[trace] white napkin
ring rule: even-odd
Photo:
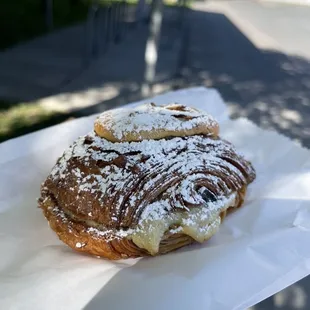
[[[274,132],[264,131],[245,119],[229,121],[226,107],[217,91],[201,87],[172,92],[153,98],[154,103],[177,102],[194,106],[208,111],[219,120],[222,137],[230,141],[253,162],[258,178],[250,185],[244,207],[227,217],[217,234],[203,245],[197,244],[160,257],[112,262],[76,253],[61,242],[50,229],[40,210],[36,208],[36,199],[39,195],[40,184],[49,173],[57,158],[74,139],[92,129],[94,116],[78,119],[2,143],[0,149],[0,309],[82,309],[154,309],[244,309],[266,298],[310,273],[310,249],[309,245],[310,231],[310,152],[298,146],[288,139]]]

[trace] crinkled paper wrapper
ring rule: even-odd
[[[251,160],[257,172],[257,179],[250,185],[244,207],[226,218],[219,231],[212,239],[204,244],[196,244],[160,257],[112,262],[79,254],[62,244],[51,230],[36,203],[41,183],[50,171],[56,160],[74,139],[92,129],[95,116],[74,120],[0,144],[0,309],[7,309],[124,309],[128,310],[179,309],[244,309],[266,298],[310,273],[310,189],[310,152],[276,133],[260,129],[246,119],[229,120],[227,108],[215,89],[193,88],[161,95],[152,100],[157,103],[177,102],[194,106],[208,111],[220,121],[221,136],[234,143],[238,150]]]

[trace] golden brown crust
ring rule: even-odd
[[[150,131],[142,130],[138,132],[129,132],[123,135],[120,139],[115,136],[111,131],[105,128],[103,124],[97,121],[95,124],[95,131],[99,136],[108,140],[112,142],[130,142],[146,140],[157,140],[169,137],[180,137],[191,136],[195,135],[202,134],[210,136],[217,136],[219,133],[219,128],[215,125],[213,128],[207,127],[203,124],[197,126],[191,129],[175,130],[167,130],[163,129]]]
[[[122,244],[119,240],[114,240],[113,243],[107,242],[105,238],[99,238],[93,236],[85,230],[85,225],[75,221],[66,221],[53,211],[54,205],[51,200],[47,200],[40,204],[44,214],[49,223],[51,229],[56,232],[60,240],[76,251],[89,253],[95,256],[101,256],[111,260],[115,260],[124,258],[141,256],[139,255],[144,252],[140,250],[130,241],[124,239]]]
[[[56,232],[60,240],[66,244],[75,251],[87,253],[96,256],[114,260],[147,256],[152,256],[146,250],[138,247],[130,240],[125,237],[108,241],[104,238],[99,238],[96,236],[87,232],[87,227],[85,223],[81,223],[71,220],[64,220],[58,213],[52,212],[55,206],[51,200],[48,199],[41,203],[40,206],[52,230]],[[193,238],[185,234],[176,232],[174,233],[168,230],[165,234],[161,241],[159,251],[157,255],[165,254],[196,242]],[[246,193],[246,187],[243,187],[238,193],[235,204],[220,214],[222,222],[227,214],[235,209],[240,208],[243,204]],[[208,239],[212,237],[211,235]]]
[[[114,110],[105,112],[95,120],[94,129],[97,135],[112,142],[129,142],[147,140],[156,140],[171,137],[179,137],[197,135],[201,134],[209,136],[217,137],[219,133],[219,125],[211,116],[195,109],[179,105],[157,106],[151,103],[144,109],[137,108],[132,110]],[[123,128],[120,124],[124,124]],[[120,113],[123,113],[120,118]],[[135,126],[129,126],[133,124]]]

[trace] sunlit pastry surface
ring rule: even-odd
[[[221,139],[219,135],[219,125],[213,117],[204,112],[177,104],[170,104],[166,106],[157,106],[153,104],[148,104],[132,109],[119,109],[103,113],[95,121],[93,130],[74,141],[59,159],[42,185],[39,203],[51,227],[62,241],[75,250],[111,259],[117,259],[161,254],[169,252],[194,242],[204,242],[213,236],[218,230],[228,210],[239,207],[243,204],[247,187],[255,178],[255,171],[252,165],[228,142]]]

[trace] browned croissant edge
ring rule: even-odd
[[[102,238],[95,237],[85,231],[85,223],[74,221],[68,218],[68,221],[58,215],[52,212],[54,206],[52,200],[47,200],[40,204],[44,214],[52,230],[56,232],[60,240],[76,251],[85,253],[113,260],[152,256],[147,251],[136,246],[132,241],[125,238],[108,241]],[[162,255],[196,242],[194,239],[187,235],[179,233],[172,234],[167,231],[161,241],[159,251],[157,255]],[[242,206],[243,204],[246,193],[246,186],[239,191],[234,207],[232,206],[220,214],[222,221],[223,221],[227,214]],[[67,224],[70,220],[70,225]]]

